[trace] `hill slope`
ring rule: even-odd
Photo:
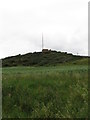
[[[20,55],[20,54],[18,55],[9,57],[2,59],[2,63],[3,67],[10,66],[41,66],[56,65],[65,63],[72,62],[76,64],[75,61],[79,61],[79,60],[87,58],[87,57],[80,56],[76,56],[71,54],[67,54],[66,52],[48,51],[50,52],[46,52],[44,53],[40,52],[28,53],[24,55]]]

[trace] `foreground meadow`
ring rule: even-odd
[[[3,78],[2,84],[3,92],[3,107],[2,111],[3,113],[3,118],[87,118],[88,116],[88,67],[83,65],[70,65],[72,66],[66,65],[68,66],[48,67],[13,67],[3,68],[3,74],[2,78]]]

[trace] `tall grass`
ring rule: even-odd
[[[20,67],[4,68],[3,71],[3,118],[87,118],[88,114],[88,71],[87,66],[60,66],[58,67]]]

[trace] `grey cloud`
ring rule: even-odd
[[[78,54],[87,55],[87,46],[88,42],[87,33],[88,35],[87,28],[87,17],[88,19],[87,12],[87,0],[74,0],[74,2],[71,1],[73,0],[69,0],[69,2],[57,0],[48,0],[44,1],[42,0],[28,1],[21,0],[17,1],[13,2],[8,1],[12,4],[9,5],[9,3],[5,2],[0,9],[0,16],[1,14],[0,21],[0,25],[2,26],[0,30],[0,52],[0,58],[2,57],[11,56],[9,55],[23,54],[28,52],[41,51],[42,32],[43,32],[44,40],[44,47],[46,48],[58,50],[63,51],[71,52],[75,54],[80,53]],[[14,2],[15,3],[15,7],[14,4]]]

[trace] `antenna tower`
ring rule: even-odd
[[[42,34],[42,51],[44,46],[43,39],[43,32]]]

